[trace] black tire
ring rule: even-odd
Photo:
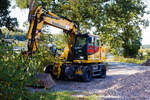
[[[52,72],[53,68],[54,65],[47,65],[46,67],[45,65],[44,72],[50,74],[51,74],[52,77],[56,79],[57,79],[57,76],[53,74],[53,70]]]
[[[46,73],[50,73],[51,74],[53,66],[54,65],[47,65],[46,67],[45,65],[44,72]]]
[[[99,76],[102,78],[106,78],[106,67],[103,68],[101,73],[103,73]]]
[[[82,81],[85,82],[90,82],[92,79],[92,70],[89,69],[91,68],[86,68],[83,70]]]
[[[66,66],[64,65],[62,65],[61,70],[61,72],[60,79],[68,81],[66,80],[69,80],[65,72],[65,70]]]

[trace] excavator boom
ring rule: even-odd
[[[30,40],[29,43],[28,47],[28,51],[31,52],[31,53],[36,51],[37,49],[38,43],[38,39],[40,35],[41,30],[43,26],[43,24],[45,24],[53,26],[58,28],[64,30],[65,33],[70,36],[70,40],[72,41],[67,43],[69,43],[68,46],[70,51],[71,51],[71,47],[74,41],[75,34],[78,34],[78,31],[74,23],[70,21],[67,19],[59,17],[51,12],[49,11],[44,10],[40,5],[39,7],[37,7],[31,11],[31,15],[32,17],[30,27],[27,35],[27,39]]]

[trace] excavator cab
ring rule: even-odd
[[[98,36],[87,34],[78,34],[80,35],[76,35],[75,40],[74,47],[73,45],[73,50],[74,60],[95,60],[99,58],[100,56],[100,52],[99,48],[100,50],[99,38]],[[95,53],[98,53],[96,56]]]
[[[87,34],[83,34],[85,35],[76,35],[75,40],[74,47],[73,45],[73,50],[74,60],[87,60],[87,47],[88,43],[86,42],[88,42],[88,38]]]

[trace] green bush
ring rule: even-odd
[[[141,64],[146,61],[146,59],[140,60],[141,59],[131,58],[125,58],[120,56],[116,56],[112,59],[110,60],[113,62],[121,62],[130,63]]]
[[[145,49],[146,56],[150,56],[150,49]]]
[[[7,43],[3,42],[0,39],[0,99],[3,100],[22,100],[26,99],[29,100],[33,95],[28,91],[27,86],[30,85],[34,84],[36,78],[34,77],[35,75],[36,74],[43,71],[44,65],[45,67],[48,63],[49,64],[59,61],[60,60],[56,60],[51,54],[50,51],[46,50],[46,48],[39,48],[37,52],[32,56],[30,56],[24,57],[23,55],[15,53],[12,49],[13,47],[13,42],[12,45],[8,46]],[[42,93],[41,96],[43,95]]]
[[[60,61],[59,58],[55,58],[51,52],[50,50],[45,47],[39,47],[38,50],[34,55],[33,57],[32,55],[32,61],[33,61],[37,64],[39,64],[36,66],[36,70],[39,72],[42,72],[45,66],[47,66],[47,65],[56,63]]]
[[[7,46],[5,42],[0,41],[0,66],[0,98],[3,100],[7,99],[16,100],[21,98],[26,99],[28,98],[27,94],[27,90],[26,86],[30,84],[32,84],[34,75],[34,68],[35,64],[31,59],[27,57],[28,58],[23,58],[23,56],[19,54],[14,53],[12,50],[12,46]]]

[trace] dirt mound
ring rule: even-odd
[[[142,64],[144,66],[150,66],[150,59],[147,60],[147,61]]]

